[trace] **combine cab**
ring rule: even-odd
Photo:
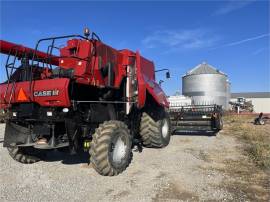
[[[42,159],[43,153],[49,150],[68,148],[71,154],[82,150],[89,151],[91,162],[96,171],[102,175],[109,176],[117,175],[126,169],[132,158],[132,149],[134,145],[160,148],[169,145],[171,131],[170,120],[167,112],[168,104],[165,94],[155,80],[155,69],[153,63],[141,56],[139,52],[133,52],[129,50],[117,50],[101,42],[98,36],[86,29],[85,36],[74,35],[42,39],[38,41],[35,50],[5,41],[0,41],[0,52],[9,55],[5,66],[8,80],[0,85],[0,99],[2,108],[6,109],[8,115],[6,123],[4,142],[12,158],[22,163],[33,163]],[[40,47],[46,47],[47,52],[39,51]],[[65,45],[57,43],[65,39]]]

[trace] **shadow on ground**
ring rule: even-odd
[[[61,161],[61,163],[68,165],[84,163],[89,163],[89,153],[85,152],[79,152],[78,154],[74,154],[72,155],[68,152],[50,151],[48,151],[43,159],[43,161],[47,162],[60,161]]]

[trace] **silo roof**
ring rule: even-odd
[[[198,65],[194,68],[191,70],[187,72],[185,76],[190,75],[208,74],[219,74],[227,76],[226,74],[220,71],[214,67],[210,65],[205,62],[202,63]]]

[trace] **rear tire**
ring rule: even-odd
[[[94,134],[89,153],[90,153],[90,160],[95,170],[100,174],[104,176],[113,176],[117,175],[122,172],[127,168],[131,161],[132,157],[132,149],[131,151],[132,141],[131,136],[129,131],[127,125],[120,121],[112,120],[110,121],[106,121],[97,128]]]
[[[41,160],[38,153],[37,152],[34,148],[24,147],[26,148],[14,146],[9,146],[11,147],[7,147],[9,154],[13,159],[21,163],[28,164],[36,163],[37,162]]]
[[[160,148],[164,147],[168,145],[170,141],[171,131],[171,125],[169,116],[167,112],[163,110],[162,110],[156,118],[156,122],[148,113],[144,112],[142,115],[140,127],[140,134],[142,138],[143,144],[146,147],[151,147]]]

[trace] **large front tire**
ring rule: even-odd
[[[171,131],[171,125],[169,116],[167,112],[163,110],[160,111],[156,113],[153,113],[153,119],[148,113],[144,112],[142,115],[140,127],[140,134],[142,138],[143,144],[146,147],[151,147],[160,148],[164,147],[168,145],[170,141]]]
[[[104,176],[113,176],[117,175],[122,172],[127,168],[131,161],[132,155],[132,149],[131,151],[132,141],[131,136],[129,131],[127,125],[120,121],[113,120],[111,121],[106,121],[97,128],[94,134],[90,149],[90,160],[95,170],[100,174]]]

